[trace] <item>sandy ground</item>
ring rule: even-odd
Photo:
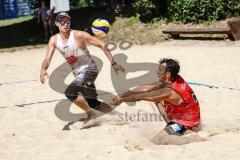
[[[59,108],[56,107],[65,97],[63,93],[58,93],[51,88],[48,83],[42,85],[39,81],[39,74],[40,66],[46,51],[46,48],[18,51],[10,53],[0,53],[0,145],[0,159],[3,160],[65,160],[69,160],[122,159],[154,160],[165,159],[171,160],[180,159],[190,160],[194,159],[209,160],[222,159],[237,160],[240,156],[240,106],[240,65],[239,61],[240,57],[240,42],[220,41],[171,41],[162,43],[155,45],[133,46],[127,50],[120,50],[119,48],[113,51],[114,56],[122,52],[127,57],[125,65],[127,72],[126,77],[133,78],[146,73],[145,71],[137,72],[130,72],[131,67],[127,67],[134,63],[141,63],[137,66],[149,63],[158,63],[158,60],[163,57],[171,57],[179,60],[181,67],[181,75],[189,82],[199,83],[201,85],[192,85],[201,105],[201,111],[203,127],[199,134],[205,135],[216,134],[204,142],[190,144],[178,146],[174,145],[162,146],[157,146],[150,143],[149,139],[166,125],[162,120],[153,121],[143,119],[144,115],[148,115],[153,113],[158,114],[152,103],[146,102],[138,102],[134,107],[124,103],[114,110],[114,113],[100,117],[102,123],[95,127],[83,130],[78,129],[80,122],[73,124],[70,128],[71,130],[63,131],[62,128],[72,119],[61,119],[56,114]],[[103,62],[103,66],[96,81],[96,87],[103,91],[113,92],[113,94],[103,94],[99,97],[109,101],[118,90],[122,90],[120,82],[118,87],[113,85],[111,78],[111,73],[108,60],[100,50],[89,46],[90,53],[95,56],[100,58]],[[54,56],[49,70],[49,74],[65,61],[57,51]],[[71,117],[76,119],[81,111],[73,105],[70,108],[70,113],[76,114]],[[64,82],[68,83],[74,78],[70,73]],[[114,123],[113,119],[121,120],[125,123]],[[66,71],[59,69],[59,77]],[[205,84],[219,87],[217,88],[208,88]],[[121,74],[112,78],[121,80]],[[143,80],[138,78],[136,81],[141,84]],[[155,77],[152,77],[151,81],[155,81]],[[139,112],[139,119],[135,118]],[[129,115],[136,115],[130,119]]]

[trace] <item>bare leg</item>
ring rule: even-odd
[[[188,137],[179,136],[175,135],[169,135],[165,130],[161,130],[159,133],[154,136],[151,140],[154,144],[161,145],[171,145],[169,144],[177,145],[181,145],[191,143],[203,141],[207,140],[203,138],[202,138],[198,135],[191,135]]]
[[[89,106],[88,104],[83,97],[79,96],[78,96],[76,100],[74,101],[74,105],[75,104],[86,112],[86,113],[91,115],[93,112],[93,111]],[[101,107],[100,105],[99,109],[97,109],[98,111],[103,113],[107,113],[111,112],[114,108],[113,108],[109,105],[107,103],[101,102]]]
[[[102,102],[101,101],[101,106],[96,110],[92,110],[94,109],[90,108],[88,104],[82,96],[78,96],[76,100],[74,102],[77,106],[85,111],[87,115],[87,120],[81,127],[81,129],[89,128],[97,125],[103,121],[99,120],[96,120],[96,118],[108,113],[110,113],[114,108],[115,107],[111,107],[109,104]]]
[[[79,127],[77,128],[82,129],[83,129],[92,127],[96,125],[95,123],[95,119],[97,115],[96,115],[95,111],[94,111],[90,108],[88,104],[82,96],[78,96],[76,100],[74,102],[75,106],[76,105],[80,108],[86,112],[87,116],[87,120]]]
[[[169,135],[165,130],[161,130],[159,133],[154,136],[151,140],[152,142],[158,145],[167,145],[171,144],[180,145],[190,143],[204,141],[205,139],[200,137],[199,135],[191,135],[188,137],[179,136],[175,135]],[[163,118],[166,122],[167,124],[169,121],[169,119],[168,119],[164,108],[162,104],[160,103],[156,103],[154,104],[158,107],[159,111]]]
[[[85,111],[87,115],[87,120],[81,127],[81,129],[89,128],[94,126],[97,125],[97,121],[94,119],[104,114],[111,112],[113,109],[112,107],[107,104],[102,102],[100,108],[99,107],[98,111],[94,111],[94,110],[90,108],[88,104],[82,96],[78,96],[76,100],[74,102],[77,106]]]
[[[48,28],[49,26],[51,37],[53,34],[53,30],[51,25],[52,23],[50,18],[47,22],[48,24]]]
[[[109,104],[102,102],[101,101],[101,105],[99,109],[97,110],[104,113],[108,113],[112,111],[114,108],[112,108]]]
[[[45,36],[45,41],[47,41],[48,37],[48,25],[47,21],[43,21],[44,28]]]
[[[95,118],[99,117],[112,111],[115,108],[113,108],[109,105],[103,102],[101,102],[101,104],[100,108],[96,111],[91,111],[90,114],[91,112],[89,120],[82,126],[82,129],[89,128],[100,124],[101,122],[101,120],[95,120]]]
[[[76,100],[75,99],[74,104],[78,106],[80,108],[86,112],[87,116],[87,118],[88,120],[93,118],[94,114],[93,111],[89,106],[85,100],[82,96],[78,96]]]

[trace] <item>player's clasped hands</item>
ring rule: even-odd
[[[115,96],[117,97],[114,97],[110,103],[110,105],[114,105],[117,106],[121,104],[122,102],[122,98],[119,96]]]

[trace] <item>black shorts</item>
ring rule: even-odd
[[[77,98],[80,95],[84,97],[88,104],[92,109],[97,109],[99,108],[101,103],[97,98],[98,94],[97,95],[96,88],[94,82],[98,74],[98,72],[94,72],[86,70],[82,71],[81,71],[74,81],[72,81],[70,85],[67,88],[65,92],[66,97],[72,102],[74,102]]]
[[[164,129],[169,135],[175,135],[180,136],[185,134],[183,133],[187,130],[184,126],[174,122],[169,122]]]

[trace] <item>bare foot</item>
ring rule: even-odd
[[[81,129],[85,129],[93,127],[97,125],[96,120],[97,116],[98,118],[96,111],[90,111],[92,112],[88,112],[87,115],[87,119],[82,125]]]
[[[96,114],[93,112],[95,111],[92,111],[87,113],[87,117],[83,119],[81,119],[81,121],[76,122],[70,125],[70,127],[76,129],[81,129],[79,130],[89,128],[97,125],[95,124]]]

